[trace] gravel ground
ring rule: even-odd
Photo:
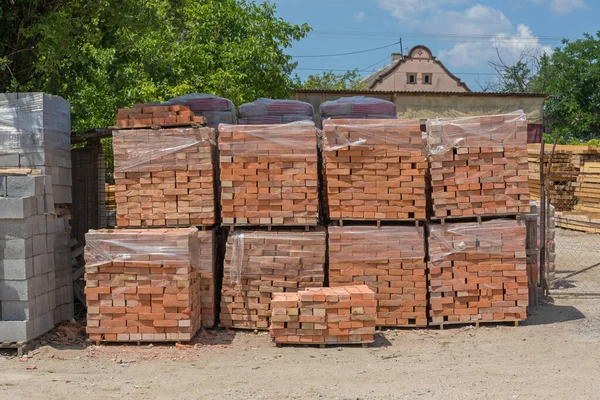
[[[0,352],[0,398],[52,399],[81,397],[86,399],[174,399],[218,398],[223,399],[280,399],[284,398],[365,399],[596,399],[600,384],[600,299],[562,299],[532,309],[527,322],[517,328],[510,326],[457,327],[443,330],[387,330],[378,335],[377,342],[368,348],[354,347],[292,347],[276,348],[266,333],[238,332],[218,330],[201,334],[195,345],[174,346],[120,345],[85,346],[77,340],[56,339],[30,352],[30,358],[18,360],[14,352]]]

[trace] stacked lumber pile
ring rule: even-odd
[[[273,314],[271,320],[270,332],[276,343],[287,344],[343,344],[370,343],[374,342],[376,312],[374,292],[364,285],[333,288],[313,288],[297,293],[273,293]]]
[[[216,222],[215,193],[215,131],[211,128],[173,128],[156,130],[121,130],[113,132],[113,144],[115,171],[115,196],[117,211],[117,227],[153,227],[201,225],[212,225]]]
[[[318,181],[317,165],[318,161],[316,129],[313,122],[296,122],[291,124],[277,125],[219,125],[220,135],[219,139],[221,186],[221,208],[223,224],[228,225],[317,225],[319,216]]]
[[[321,287],[324,283],[324,268],[326,256],[326,230],[319,230],[315,232],[283,231],[249,231],[235,230],[227,240],[222,287],[220,320],[223,327],[251,329],[268,329],[271,312],[271,294],[277,292],[295,292],[310,287]]]
[[[557,226],[568,229],[592,233],[600,233],[600,163],[592,162],[587,162],[579,167],[580,173],[576,178],[574,195],[576,196],[576,204],[573,208],[573,211],[561,211],[556,214],[556,222]]]
[[[528,304],[528,284],[526,250],[526,226],[519,221],[507,220],[494,220],[481,223],[462,223],[431,226],[429,242],[429,271],[428,276],[430,297],[429,304],[432,325],[440,325],[480,321],[517,321],[526,319],[526,308]]]
[[[313,106],[308,103],[296,100],[274,100],[265,98],[261,98],[254,102],[241,105],[238,109],[239,115],[239,124],[246,125],[286,124],[298,121],[312,121],[314,112]]]
[[[544,175],[547,180],[547,192],[548,200],[555,206],[557,211],[568,211],[572,210],[575,204],[575,189],[577,177],[577,170],[573,162],[573,146],[557,146],[553,154],[552,159],[551,172],[548,171],[552,146],[550,145],[545,147],[543,164],[540,163],[540,155],[541,146],[538,144],[529,144],[528,149],[529,175],[528,182],[532,200],[539,200],[541,187],[540,182],[540,168],[544,168]]]
[[[86,247],[85,251],[86,267],[87,332],[92,341],[190,341],[199,328],[201,323],[199,276],[199,263],[213,263],[212,259],[200,258],[197,248],[198,232],[196,228],[180,229],[142,229],[90,231],[86,236]]]
[[[189,125],[193,123],[197,123],[202,125],[206,125],[206,118],[199,116],[195,116],[193,111],[188,107],[183,105],[173,105],[167,106],[159,105],[137,104],[130,108],[120,108],[116,117],[116,123],[118,128],[147,128],[153,125],[164,126],[176,126]]]
[[[427,326],[427,293],[424,228],[412,226],[389,226],[385,227],[353,226],[351,227],[329,227],[329,284],[333,287],[361,284],[367,285],[374,292],[377,303],[377,326],[395,327],[400,326]]]
[[[528,170],[527,157],[527,119],[521,111],[510,114],[448,119],[429,120],[427,124],[433,210],[435,218],[468,216],[524,213],[529,211],[529,191],[527,181]]]
[[[392,102],[381,99],[359,96],[353,97],[342,97],[337,100],[323,102],[320,106],[320,115],[322,122],[328,118],[335,119],[396,119],[396,105]]]
[[[220,123],[232,124],[236,123],[236,114],[234,105],[230,100],[213,95],[193,93],[194,94],[188,94],[171,99],[161,105],[182,105],[186,106],[197,116],[205,117],[207,126],[216,129]]]
[[[330,219],[413,220],[421,220],[426,218],[426,200],[425,196],[426,176],[428,164],[424,152],[420,122],[416,120],[325,120],[323,124],[324,138],[323,142],[328,210]]]

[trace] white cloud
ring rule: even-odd
[[[480,66],[490,60],[496,58],[496,46],[505,63],[515,63],[524,52],[537,51],[548,54],[552,54],[552,47],[541,45],[538,38],[533,35],[529,27],[523,24],[519,25],[514,33],[499,33],[490,39],[485,39],[462,43],[457,44],[449,50],[440,51],[439,56],[440,59],[450,65],[458,67],[471,66]]]
[[[442,6],[446,5],[463,3],[469,0],[376,0],[380,7],[391,12],[392,15],[401,20],[405,21],[412,20],[428,12],[437,12],[441,10]]]
[[[442,26],[444,30],[444,34],[455,34],[475,36],[480,35],[488,35],[508,31],[513,28],[511,23],[502,12],[490,7],[477,4],[463,11],[444,10],[431,15],[426,21],[424,25],[427,32],[439,32]]]
[[[359,23],[360,23],[364,20],[365,16],[364,10],[359,12],[354,14],[354,20]]]
[[[531,0],[532,3],[540,5],[548,5],[552,11],[558,14],[564,14],[572,12],[578,9],[582,9],[587,8],[584,0]]]

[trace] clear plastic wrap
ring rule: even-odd
[[[451,255],[465,253],[471,254],[494,255],[500,257],[506,257],[518,259],[523,262],[517,266],[524,270],[526,266],[526,225],[520,221],[501,219],[477,223],[456,223],[430,226],[429,243],[429,258],[432,263],[443,261]],[[488,258],[484,256],[482,260]]]
[[[241,105],[238,109],[240,118],[269,116],[274,115],[303,115],[313,117],[314,113],[314,109],[312,105],[308,103],[296,100],[274,100],[265,98],[261,98],[253,102]]]
[[[291,114],[289,115],[269,115],[253,117],[244,117],[239,119],[238,123],[242,125],[258,125],[279,124],[283,124],[300,121],[311,121],[313,120],[312,116]]]
[[[500,152],[504,147],[527,148],[527,121],[525,113],[520,109],[512,113],[506,114],[450,119],[440,118],[427,120],[428,146],[428,154],[435,156],[449,152],[453,149],[467,148],[498,148]]]
[[[322,119],[329,118],[351,118],[355,117],[369,119],[392,118],[396,118],[396,105],[392,102],[386,100],[375,98],[359,96],[353,97],[342,97],[337,100],[323,102],[320,106],[320,114]]]
[[[70,139],[71,127],[69,103],[60,97],[41,93],[9,93],[0,95],[0,154],[25,153],[38,152],[43,149],[57,149],[70,150]]]
[[[324,279],[324,270],[326,246],[326,235],[324,231],[310,232],[280,232],[258,231],[234,231],[227,241],[224,273],[235,286],[240,285],[243,279],[260,280],[265,274],[275,281],[272,286],[277,286],[277,281],[283,281],[296,282],[295,287],[313,286],[310,281],[322,287]]]
[[[236,123],[235,105],[230,100],[213,95],[205,94],[193,93],[177,97],[164,102],[163,105],[186,105],[197,115],[206,117],[207,125],[211,127],[216,127],[221,123],[225,123],[232,124]]]
[[[263,156],[293,158],[302,160],[309,156],[317,157],[317,138],[315,126],[312,120],[279,125],[236,125],[220,124],[219,129],[220,134],[219,141],[219,148],[221,156],[246,157],[256,157]]]
[[[115,172],[139,172],[158,167],[173,167],[187,165],[190,161],[185,157],[179,157],[178,154],[197,152],[199,147],[206,145],[216,146],[215,131],[211,128],[173,128],[157,130],[122,130],[113,132],[113,144]],[[210,161],[210,153],[207,160]]]
[[[184,265],[189,264],[197,269],[202,264],[199,255],[199,247],[198,232],[197,228],[185,228],[181,229],[139,229],[117,230],[108,229],[100,230],[91,230],[86,235],[85,260],[88,268],[113,262],[121,262],[132,267],[149,265],[180,264]]]
[[[423,143],[422,134],[419,120],[386,120],[364,119],[348,120],[338,119],[334,120],[328,119],[323,122],[324,141],[323,146],[324,151],[335,151],[354,146],[359,146],[364,149],[385,148],[389,146],[395,146],[399,150],[419,150],[423,149]]]

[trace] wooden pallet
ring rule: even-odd
[[[221,225],[230,229],[230,231],[234,231],[236,228],[241,230],[250,228],[253,230],[267,231],[280,230],[301,231],[308,232],[313,231],[320,226],[316,224],[312,225],[313,224],[262,224],[258,225],[248,224],[240,224],[222,223]]]
[[[356,346],[356,348],[359,344],[362,348],[368,348],[370,344],[374,342],[364,342],[354,342],[332,343],[324,343],[326,344],[318,343],[275,343],[276,347],[280,348],[285,347],[304,347],[332,348],[342,346]]]
[[[434,323],[430,322],[428,326],[439,326],[440,330],[443,330],[445,326],[466,325],[474,325],[477,329],[481,325],[500,324],[512,324],[516,327],[518,327],[521,320],[479,320],[477,321],[455,321],[439,323]]]
[[[32,342],[20,341],[16,341],[18,342],[0,342],[0,349],[16,349],[17,351],[17,356],[21,358],[24,354],[24,353],[28,351],[32,344]]]
[[[485,214],[473,216],[459,216],[437,217],[432,217],[431,220],[434,221],[439,221],[443,225],[448,221],[449,223],[460,222],[473,222],[482,223],[482,222],[494,219],[508,219],[520,221],[522,213],[504,213],[502,214]]]
[[[374,225],[378,227],[385,226],[399,226],[414,225],[417,227],[421,226],[421,224],[427,220],[411,218],[409,219],[380,220],[356,219],[338,219],[332,220],[332,225],[341,227],[348,226],[372,226]]]

